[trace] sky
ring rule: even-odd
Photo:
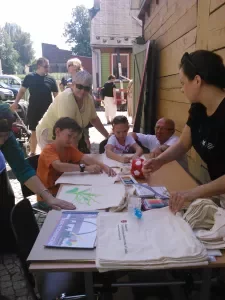
[[[8,1],[1,1],[1,9],[0,26],[4,26],[5,22],[18,24],[22,29],[24,31],[30,33],[36,58],[42,56],[41,47],[41,42],[55,44],[61,49],[70,49],[69,45],[65,42],[66,40],[63,36],[65,22],[70,22],[72,10],[75,6],[83,4],[88,8],[93,7],[94,0],[72,0],[58,1],[52,0],[40,0],[36,1],[32,0],[12,0]]]

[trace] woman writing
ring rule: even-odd
[[[202,159],[207,165],[209,174],[212,181],[206,184],[201,185],[193,189],[189,190],[171,193],[170,203],[170,207],[173,212],[179,211],[183,206],[184,202],[190,202],[198,198],[210,197],[225,194],[225,100],[225,68],[222,58],[218,55],[209,51],[199,50],[190,54],[186,53],[182,57],[180,65],[180,72],[179,74],[182,87],[181,90],[189,100],[191,104],[189,112],[189,117],[178,142],[156,158],[148,160],[143,167],[143,171],[146,177],[150,177],[151,173],[157,170],[163,165],[176,159],[187,152],[193,146]],[[222,200],[220,205],[223,206]]]

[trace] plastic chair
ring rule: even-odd
[[[11,218],[10,216],[11,225],[16,241],[18,252],[18,254],[21,264],[27,283],[29,289],[33,299],[37,300],[39,299],[36,294],[34,290],[35,286],[35,281],[33,275],[29,271],[29,265],[26,260],[32,248],[39,233],[39,228],[33,213],[33,209],[28,199],[24,199],[14,206],[11,212]]]

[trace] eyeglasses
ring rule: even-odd
[[[49,67],[49,65],[48,65],[41,66],[45,69],[48,69]]]
[[[82,90],[89,92],[90,92],[91,88],[92,87],[86,86],[84,86],[80,84],[76,84],[76,88],[80,90],[84,89]]]

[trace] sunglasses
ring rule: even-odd
[[[76,88],[80,90],[84,89],[82,90],[89,92],[90,92],[91,88],[92,87],[86,86],[84,86],[80,84],[76,84]]]

